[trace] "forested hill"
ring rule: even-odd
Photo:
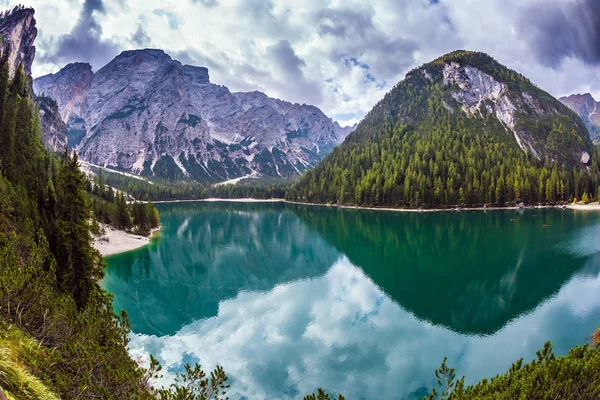
[[[408,73],[405,80],[397,84],[368,114],[355,131],[336,149],[288,191],[287,198],[295,201],[395,207],[439,207],[459,205],[506,205],[513,202],[536,203],[551,203],[583,197],[596,198],[598,194],[598,154],[581,119],[564,105],[520,74],[503,66],[485,53],[457,51],[443,56]]]

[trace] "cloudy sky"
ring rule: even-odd
[[[600,99],[600,1],[595,0],[290,0],[30,0],[23,3],[35,8],[39,32],[34,76],[56,71],[69,62],[87,61],[97,70],[123,50],[137,48],[161,48],[183,63],[209,67],[212,82],[228,86],[233,91],[261,90],[272,96],[295,102],[315,104],[339,122],[353,122],[359,119],[411,69],[444,53],[457,49],[483,50],[506,65],[523,73],[544,89],[557,96],[580,92],[590,92]],[[9,7],[24,1],[0,0],[0,4]]]

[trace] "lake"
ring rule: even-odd
[[[296,399],[321,387],[350,399],[420,399],[434,383],[434,372],[446,355],[451,366],[470,383],[503,372],[517,359],[531,360],[547,339],[552,341],[556,354],[564,354],[573,346],[584,343],[600,323],[600,213],[552,209],[426,213],[408,213],[315,207],[276,203],[195,202],[158,205],[163,227],[159,238],[144,248],[107,258],[106,275],[101,285],[115,296],[115,310],[125,309],[130,316],[132,329],[130,350],[133,357],[144,361],[151,353],[161,361],[165,375],[160,382],[167,385],[186,363],[200,362],[206,370],[220,363],[230,377],[229,399]]]

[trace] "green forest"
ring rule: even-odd
[[[106,169],[98,169],[97,174],[104,184],[126,193],[137,200],[142,201],[196,200],[211,198],[231,198],[235,199],[244,198],[267,199],[277,198],[283,199],[290,184],[265,182],[256,183],[252,182],[248,183],[242,182],[235,184],[206,186],[190,181],[168,181],[156,179],[152,181],[134,178]]]
[[[145,202],[132,201],[128,204],[126,196],[123,192],[115,191],[112,186],[107,186],[104,181],[102,174],[97,174],[92,181],[87,179],[85,189],[87,194],[88,202],[90,205],[96,221],[102,223],[110,225],[123,230],[130,231],[135,234],[148,236],[153,229],[159,227],[160,223],[160,219],[158,211],[153,205],[151,201]]]
[[[355,205],[418,208],[491,205],[504,206],[519,203],[530,204],[555,204],[584,198],[596,200],[598,196],[599,168],[599,149],[592,146],[587,131],[578,117],[552,97],[534,86],[523,76],[500,65],[490,57],[481,53],[455,52],[426,65],[430,79],[420,70],[414,70],[379,102],[346,140],[288,191],[285,198],[293,201]],[[530,151],[523,151],[494,114],[486,112],[483,104],[480,118],[466,117],[449,93],[453,88],[441,82],[441,64],[446,61],[457,61],[474,65],[505,83],[512,90],[524,91],[537,98],[542,106],[559,112],[535,118],[523,112],[516,126],[535,133],[540,160]],[[572,149],[576,145],[589,149],[591,160],[585,165],[577,161]]]

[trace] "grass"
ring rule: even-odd
[[[0,323],[0,387],[9,400],[59,400],[59,398],[42,382],[31,372],[35,365],[41,361],[45,356],[44,351],[36,341],[28,337],[18,328]]]

